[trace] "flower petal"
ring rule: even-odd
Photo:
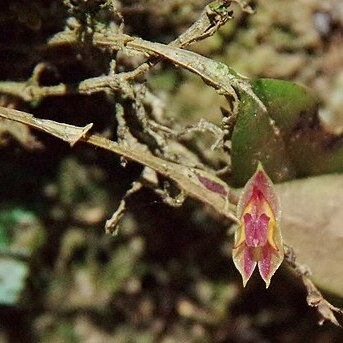
[[[283,249],[280,249],[276,251],[268,242],[263,248],[262,253],[262,259],[258,262],[258,266],[260,274],[262,278],[265,282],[266,284],[266,288],[268,288],[270,284],[271,279],[275,272],[279,267],[282,261],[283,261],[284,255]]]
[[[272,182],[264,170],[262,165],[259,161],[256,172],[248,181],[245,186],[240,198],[239,202],[237,206],[237,217],[241,218],[247,207],[248,206],[253,194],[254,188],[261,192],[263,196],[270,208],[276,221],[280,222],[280,216],[281,214],[279,200],[277,195],[274,190],[274,187]]]
[[[243,281],[243,286],[245,287],[253,272],[257,264],[256,260],[254,259],[253,252],[252,248],[247,247],[245,243],[240,245],[240,246],[233,250],[233,260],[236,267],[240,273],[242,277]]]
[[[233,247],[233,249],[235,249],[241,245],[243,243],[245,243],[246,238],[245,234],[245,230],[244,225],[239,225],[235,232],[235,243]]]

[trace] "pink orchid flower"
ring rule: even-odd
[[[249,180],[244,188],[238,203],[237,210],[237,216],[240,222],[235,234],[235,243],[233,249],[233,260],[236,267],[242,275],[244,288],[250,278],[257,264],[261,276],[266,284],[267,289],[270,283],[271,278],[279,267],[284,257],[283,243],[280,228],[280,206],[278,197],[274,190],[272,182],[264,170],[262,164],[259,162],[256,172]]]

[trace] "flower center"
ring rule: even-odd
[[[268,236],[268,226],[270,219],[265,213],[263,213],[255,218],[249,213],[246,213],[243,218],[245,225],[245,232],[246,242],[247,246],[252,247],[256,247],[263,246],[266,244]]]

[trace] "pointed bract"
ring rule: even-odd
[[[271,278],[280,265],[284,257],[283,245],[280,227],[280,216],[281,214],[279,200],[272,182],[265,172],[261,163],[259,163],[256,171],[246,184],[241,195],[237,208],[237,216],[240,220],[240,224],[235,233],[235,243],[233,249],[233,260],[236,267],[242,275],[244,287],[250,278],[257,264],[261,276],[265,282],[268,289]]]

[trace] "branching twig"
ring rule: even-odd
[[[235,207],[228,202],[230,190],[227,184],[214,175],[199,169],[187,167],[155,156],[148,151],[146,146],[138,143],[133,146],[128,147],[100,136],[87,134],[91,124],[83,128],[50,120],[38,119],[27,113],[11,109],[0,107],[0,117],[19,122],[50,134],[73,145],[77,141],[82,141],[94,146],[96,146],[122,156],[127,159],[135,161],[154,170],[160,174],[174,181],[180,189],[184,191],[186,195],[197,199],[213,208],[216,212],[233,221],[238,221],[234,213]]]
[[[285,259],[295,272],[301,277],[302,281],[306,288],[307,292],[307,304],[312,307],[316,308],[318,313],[320,317],[319,321],[319,325],[322,325],[325,321],[329,321],[337,326],[341,326],[336,317],[336,315],[343,316],[343,309],[338,308],[334,306],[329,302],[325,299],[321,293],[311,280],[310,277],[311,273],[308,267],[297,262],[295,253],[293,249],[289,246],[285,245]]]
[[[28,101],[38,101],[47,96],[56,96],[68,94],[87,94],[107,90],[120,90],[125,96],[132,97],[131,88],[127,86],[129,81],[134,79],[151,68],[151,66],[157,62],[156,57],[165,59],[200,76],[205,82],[217,90],[220,94],[233,99],[233,105],[232,112],[237,115],[239,102],[236,90],[246,92],[265,110],[264,105],[254,93],[248,80],[240,76],[227,66],[192,52],[180,49],[196,41],[205,38],[212,34],[231,17],[231,13],[228,9],[231,1],[220,0],[212,3],[205,8],[200,17],[184,34],[168,45],[146,41],[138,38],[134,38],[124,34],[107,34],[95,32],[92,35],[92,41],[95,46],[102,46],[114,50],[120,50],[125,49],[146,54],[152,58],[131,72],[88,79],[83,81],[76,85],[61,85],[46,87],[27,83],[5,82],[0,83],[0,92],[19,96]],[[65,31],[57,34],[50,40],[49,45],[80,44],[80,36],[77,31]]]
[[[264,105],[258,97],[253,92],[249,81],[224,64],[205,57],[190,51],[159,43],[150,42],[139,38],[135,38],[125,35],[115,34],[107,35],[100,33],[95,33],[93,37],[93,44],[115,50],[126,49],[147,54],[150,56],[157,56],[167,60],[200,76],[206,83],[214,88],[220,94],[233,99],[233,112],[237,114],[239,101],[235,89],[246,93],[254,99],[264,111],[266,110]],[[67,42],[76,44],[78,41],[78,36],[73,32],[61,32],[54,37],[50,42],[52,44],[59,44]]]
[[[117,209],[113,214],[111,218],[106,221],[105,225],[105,229],[106,233],[113,235],[117,234],[119,226],[118,225],[121,219],[125,213],[127,209],[127,199],[135,193],[139,191],[143,186],[143,183],[138,180],[134,182],[133,181],[131,188],[129,189],[121,200],[119,205]]]

